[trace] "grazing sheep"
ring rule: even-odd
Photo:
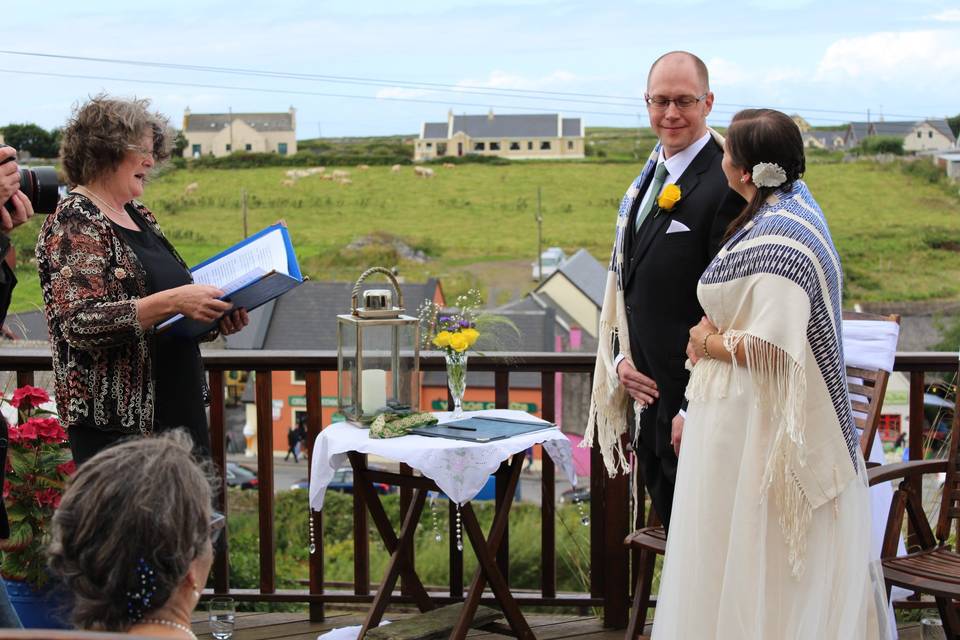
[[[334,180],[345,178],[349,177],[349,171],[343,170],[334,170],[331,174]]]
[[[287,187],[291,187],[295,186],[296,182],[296,180],[290,179],[286,179],[281,182],[281,186]]]
[[[395,173],[399,173],[401,170],[401,165],[397,164],[396,164],[391,167],[391,172]]]
[[[442,167],[446,169],[455,169],[456,165],[452,163],[443,163]]]
[[[331,181],[335,178],[330,174],[324,174],[320,176],[321,181],[322,180]]]
[[[193,183],[188,184],[185,188],[184,195],[190,195],[197,191],[200,185],[196,182],[191,182]]]
[[[326,168],[322,166],[317,167],[312,167],[307,169],[307,173],[311,175],[323,174],[325,172]]]
[[[344,177],[336,181],[340,184],[343,185],[348,185],[352,184],[352,180],[349,178]]]
[[[415,175],[425,178],[431,178],[435,176],[433,169],[420,166],[416,166],[418,167],[414,167],[414,171]]]
[[[359,164],[357,167],[357,169],[361,171],[365,171],[369,169],[370,168],[369,165],[365,164]]]

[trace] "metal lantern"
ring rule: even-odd
[[[350,421],[369,422],[381,411],[419,411],[420,394],[419,355],[419,319],[404,314],[402,294],[397,280],[389,270],[382,267],[374,267],[367,270],[359,277],[352,291],[351,312],[337,316],[338,370],[338,408]],[[363,292],[361,305],[361,285],[367,277],[377,273],[386,275],[393,287],[393,292],[386,289],[371,289]],[[394,292],[396,296],[396,305],[392,304]]]

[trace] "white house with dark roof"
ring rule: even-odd
[[[415,142],[414,161],[422,161],[445,157],[455,157],[473,154],[519,159],[537,159],[584,158],[584,128],[581,118],[565,118],[560,113],[544,114],[509,114],[497,115],[491,110],[487,115],[456,115],[450,110],[446,122],[424,122],[419,137]]]
[[[831,151],[845,148],[845,142],[846,130],[816,130],[810,129],[801,133],[805,148],[810,149],[819,149]]]
[[[184,112],[183,133],[188,142],[183,152],[183,157],[192,158],[211,155],[221,157],[239,151],[254,153],[276,153],[280,155],[295,154],[297,150],[295,109],[291,107],[287,112],[271,113],[239,113],[193,114],[188,107]]]
[[[926,151],[944,151],[957,148],[957,139],[946,120],[941,118],[918,121],[905,121],[853,122],[848,126],[845,137],[845,145],[848,149],[856,146],[867,137],[874,136],[897,137],[903,139],[904,143],[903,147],[905,152],[910,153]]]
[[[599,318],[603,300],[607,269],[585,249],[580,249],[537,287],[531,295],[534,300],[556,309],[558,313],[558,320],[565,320],[572,326],[579,326],[587,334],[596,340],[599,332]]]

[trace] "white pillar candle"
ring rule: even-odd
[[[362,389],[361,393],[362,405],[362,412],[365,416],[373,414],[386,405],[386,371],[381,369],[365,369],[362,373]]]

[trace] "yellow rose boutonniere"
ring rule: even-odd
[[[680,200],[682,195],[680,189],[676,184],[672,183],[666,185],[657,199],[657,203],[660,209],[664,211],[671,211]]]
[[[448,347],[446,346],[450,345],[451,338],[453,334],[448,331],[441,331],[434,337],[433,342],[434,345],[441,348]]]
[[[469,346],[469,340],[462,332],[452,333],[449,341],[449,345],[455,352],[464,352]]]

